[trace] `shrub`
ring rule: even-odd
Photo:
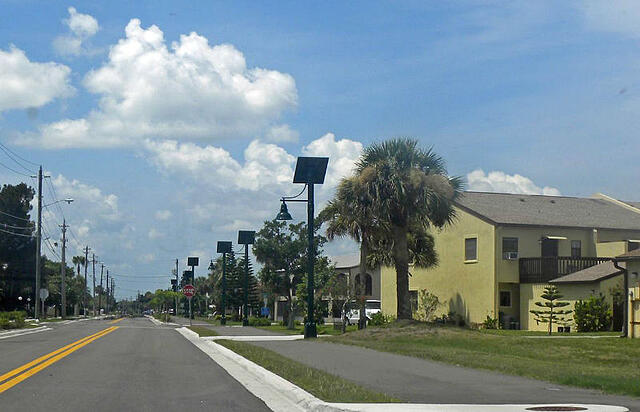
[[[484,322],[483,320],[482,327],[485,329],[499,329],[499,323],[498,318],[491,318],[488,314]]]
[[[372,315],[370,320],[369,321],[369,325],[374,326],[384,326],[392,322],[393,321],[393,317],[389,315],[387,315],[382,312],[379,312]]]
[[[425,289],[421,289],[419,292],[418,307],[414,315],[415,319],[427,322],[433,320],[435,312],[441,304],[438,297]]]
[[[0,312],[0,329],[16,329],[21,328],[25,326],[25,319],[26,313],[21,311],[13,311],[11,312]]]
[[[612,312],[608,303],[605,299],[604,295],[600,294],[599,296],[590,296],[590,298],[585,301],[580,300],[576,302],[574,310],[574,321],[578,332],[592,332],[608,330],[611,324],[612,316]]]
[[[261,317],[250,317],[248,321],[249,321],[249,326],[269,326],[271,325],[271,321],[267,318]]]

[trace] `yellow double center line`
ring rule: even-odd
[[[1,393],[30,377],[47,367],[65,357],[84,346],[108,334],[119,328],[118,326],[113,326],[88,336],[40,357],[19,367],[0,376],[0,382],[5,382],[0,385],[0,393]]]

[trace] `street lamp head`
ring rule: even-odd
[[[276,217],[276,220],[285,221],[292,220],[292,216],[291,215],[288,211],[288,209],[284,200],[282,200],[281,208],[280,211]]]
[[[64,202],[68,203],[66,204],[71,204],[74,200],[73,198],[68,198],[64,199]]]

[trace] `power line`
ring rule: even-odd
[[[0,150],[1,150],[13,161],[18,165],[28,172],[31,173],[35,173],[34,171],[28,168],[21,163],[12,156],[10,152],[4,145],[0,144]]]
[[[14,169],[2,163],[0,163],[0,166],[2,166],[7,169],[19,175],[25,176],[30,178],[31,176],[21,172],[17,171]]]
[[[0,214],[6,215],[11,217],[17,219],[29,222],[31,221],[30,219],[26,219],[18,217],[8,213],[1,211],[0,210]]]
[[[29,235],[17,233],[12,233],[14,232],[7,231],[3,229],[0,229],[0,233],[1,232],[17,236],[27,237],[31,238],[35,236],[32,235]]]
[[[33,230],[33,227],[28,227],[14,226],[3,223],[0,223],[0,226],[4,227],[5,229],[10,228],[10,229],[27,230]]]
[[[26,162],[32,165],[37,167],[39,166],[38,164],[28,160],[18,154],[4,145],[5,144],[0,143],[0,146],[7,150],[17,157]]]

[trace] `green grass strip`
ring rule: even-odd
[[[246,343],[237,341],[221,340],[216,342],[302,388],[317,397],[327,402],[358,403],[377,403],[398,402],[400,401],[381,393],[371,391],[345,379],[305,365],[290,359],[270,350]]]
[[[189,326],[188,328],[199,335],[200,337],[211,336],[218,336],[218,333],[212,330],[205,327],[199,326]]]

